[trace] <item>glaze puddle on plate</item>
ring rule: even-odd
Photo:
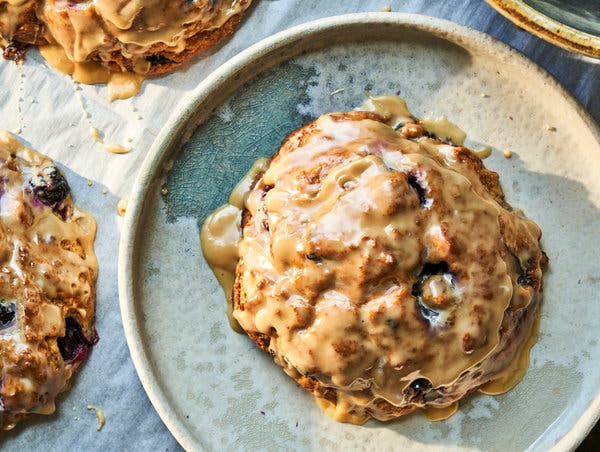
[[[600,148],[596,126],[554,80],[516,52],[482,34],[445,21],[418,16],[387,13],[343,16],[314,22],[272,37],[236,57],[203,82],[190,96],[182,115],[172,120],[160,134],[146,160],[131,197],[120,250],[120,296],[124,324],[134,363],[155,408],[184,448],[215,450],[350,450],[376,444],[378,449],[417,449],[427,446],[443,449],[547,449],[572,430],[560,447],[574,447],[596,420],[597,407],[583,414],[600,391],[600,347],[596,335],[599,317],[600,266],[594,242],[600,235]],[[363,102],[366,90],[374,94],[402,93],[415,115],[446,115],[467,132],[471,143],[486,143],[496,148],[485,165],[499,172],[509,202],[523,209],[543,229],[543,245],[551,261],[546,277],[539,340],[532,350],[530,371],[515,389],[501,396],[474,395],[463,402],[457,414],[444,422],[430,423],[420,413],[386,424],[371,421],[362,426],[336,423],[320,411],[309,394],[302,390],[245,337],[230,330],[227,320],[225,299],[200,250],[199,229],[207,214],[226,201],[230,191],[258,157],[271,156],[288,133],[320,113],[352,109]],[[501,151],[511,149],[513,158],[505,159]]]

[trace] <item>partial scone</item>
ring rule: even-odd
[[[311,391],[336,419],[360,423],[371,417],[385,422],[420,408],[446,408],[504,372],[518,356],[537,316],[545,257],[539,246],[540,228],[506,203],[496,173],[486,169],[479,158],[466,148],[436,139],[415,119],[395,132],[381,115],[365,112],[326,114],[289,135],[247,197],[234,290],[234,316],[253,341],[302,386]]]
[[[182,64],[195,54],[204,51],[231,35],[238,24],[244,11],[252,0],[173,0],[168,2],[157,0],[90,0],[84,1],[38,0],[0,0],[0,32],[4,42],[5,58],[21,58],[23,45],[58,44],[63,48],[69,60],[76,62],[98,62],[114,71],[126,71],[146,75],[155,75],[167,72]]]
[[[0,131],[0,362],[2,371],[0,379],[0,429],[12,429],[15,423],[32,413],[49,414],[54,412],[56,395],[65,388],[72,374],[97,340],[94,324],[97,262],[93,247],[96,225],[94,218],[77,208],[69,195],[70,189],[64,177],[50,159],[26,148],[8,132]]]

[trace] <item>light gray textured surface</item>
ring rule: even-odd
[[[141,387],[129,358],[119,314],[116,286],[116,273],[118,225],[114,218],[114,198],[105,198],[85,186],[84,180],[79,180],[75,197],[77,202],[100,218],[110,218],[100,224],[97,241],[106,249],[99,255],[100,265],[97,325],[101,339],[88,361],[82,368],[72,390],[62,397],[57,416],[25,423],[15,431],[1,437],[2,446],[9,450],[33,450],[41,447],[48,450],[60,450],[66,448],[92,450],[120,449],[135,450],[175,450],[179,447],[154,411]],[[391,5],[394,11],[414,12],[446,18],[488,33],[522,51],[558,78],[563,85],[574,94],[596,120],[600,120],[600,64],[571,55],[519,30],[496,13],[482,1],[403,1],[345,1],[331,2],[312,0],[257,0],[256,5],[249,13],[236,36],[204,61],[195,61],[194,70],[197,80],[176,74],[151,82],[171,86],[180,93],[191,90],[201,78],[241,50],[272,33],[309,20],[336,14],[361,11],[378,11],[382,6]],[[85,405],[100,401],[107,416],[107,424],[101,432],[95,432],[96,421],[93,413],[85,410]],[[0,91],[0,106],[3,115],[11,113],[3,102],[3,95]],[[135,158],[138,166],[145,155],[138,153]],[[69,181],[77,180],[77,176],[72,174]],[[0,71],[7,64],[1,62]],[[267,16],[268,21],[258,19]]]

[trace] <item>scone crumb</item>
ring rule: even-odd
[[[546,126],[545,124],[545,129],[546,131],[550,131],[554,132],[558,129],[555,127],[547,124]]]
[[[103,187],[102,192],[103,195],[108,193],[108,191],[105,187],[104,189]]]
[[[489,94],[485,93],[481,93],[481,97],[484,98],[489,98],[490,96]]]
[[[165,196],[169,193],[169,190],[165,187],[161,189],[161,193],[164,197]]]
[[[87,184],[90,188],[93,184],[92,180],[88,180],[87,183]]]
[[[380,11],[383,12],[391,12],[392,10],[391,5],[385,5],[387,6],[383,6]]]
[[[117,207],[117,211],[120,216],[124,216],[125,215],[128,203],[128,200],[126,199],[122,199],[118,202]]]
[[[504,157],[508,159],[510,159],[511,158],[513,154],[511,150],[504,150],[503,153]]]
[[[100,431],[105,424],[106,422],[106,418],[104,413],[101,408],[91,405],[87,405],[87,410],[94,410],[98,421],[97,429],[95,430]]]

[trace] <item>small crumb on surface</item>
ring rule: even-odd
[[[339,88],[341,89],[338,89],[330,93],[330,96],[335,96],[333,95],[339,94],[345,91],[345,89],[343,88]]]
[[[508,119],[512,121],[513,119],[513,117],[512,116],[508,116]]]
[[[102,194],[107,194],[108,192],[109,191],[105,188],[102,189]]]
[[[94,410],[98,421],[97,429],[95,430],[100,431],[105,424],[106,422],[106,418],[104,413],[101,408],[91,405],[87,405],[87,410]]]
[[[133,112],[137,111],[136,107],[134,105],[130,105],[129,109],[131,109],[129,110]]]
[[[124,216],[125,215],[128,203],[128,200],[126,199],[122,199],[118,202],[117,207],[117,211],[120,216]]]
[[[485,93],[481,93],[481,97],[484,98],[489,98],[490,96],[489,94]]]
[[[511,158],[513,154],[511,150],[504,150],[503,154],[505,158],[509,159]]]
[[[391,12],[392,10],[391,6],[389,5],[385,5],[387,6],[383,6],[380,11],[383,12]]]
[[[87,183],[87,185],[91,187],[93,184],[94,183],[90,180],[88,180]]]
[[[169,192],[170,191],[166,188],[162,188],[161,190],[161,194],[163,195],[167,195]]]
[[[547,124],[546,126],[545,124],[545,130],[554,132],[555,130],[556,132],[557,128],[553,126]]]
[[[140,115],[138,115],[137,118],[138,120],[142,120],[144,118]]]

